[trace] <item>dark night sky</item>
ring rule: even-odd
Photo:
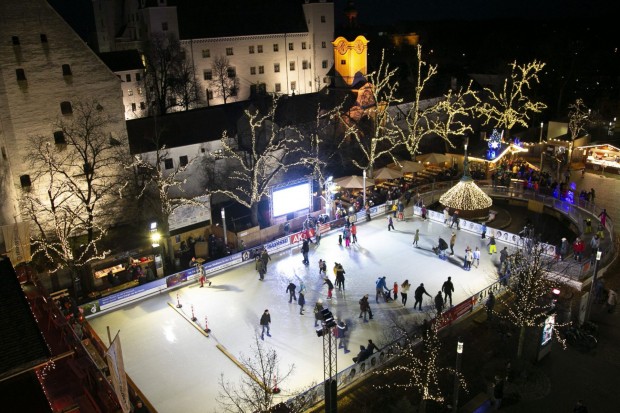
[[[402,20],[418,21],[423,20],[470,20],[508,18],[548,19],[571,17],[594,18],[615,15],[612,11],[617,7],[617,3],[610,0],[465,0],[356,0],[355,5],[358,11],[358,18],[362,24],[387,24]],[[336,8],[336,16],[342,16],[341,10],[347,5],[347,0],[335,0]]]

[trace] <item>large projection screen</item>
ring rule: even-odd
[[[272,191],[272,203],[273,217],[277,217],[304,209],[308,209],[310,206],[310,185],[309,181],[304,183],[283,188],[277,188]]]

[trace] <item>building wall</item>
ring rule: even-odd
[[[127,71],[120,71],[114,72],[121,82],[120,85],[122,92],[125,119],[127,120],[145,117],[148,115],[148,107],[146,99],[146,95],[144,89],[144,70],[129,70]]]
[[[74,102],[79,100],[88,101],[96,98],[113,120],[111,131],[126,134],[125,130],[120,81],[99,59],[94,53],[49,5],[45,0],[2,0],[0,5],[0,144],[2,151],[0,163],[8,175],[4,180],[0,225],[13,222],[14,218],[20,220],[18,198],[21,192],[20,176],[31,173],[25,158],[28,148],[28,138],[32,136],[49,136],[52,143],[54,130],[52,123],[61,116],[60,103],[64,101]],[[23,69],[26,81],[17,80],[16,69]],[[71,76],[63,76],[63,64],[70,64]],[[13,45],[13,35],[19,39],[19,45]],[[41,35],[45,35],[46,41],[42,41]]]

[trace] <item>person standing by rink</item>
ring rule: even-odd
[[[403,305],[404,306],[405,306],[407,301],[409,289],[410,289],[411,285],[408,280],[405,280],[401,285],[401,301]]]
[[[304,308],[305,302],[305,298],[306,290],[305,285],[302,281],[300,284],[299,296],[297,302],[300,307],[300,312],[298,314],[303,315]]]
[[[392,216],[389,216],[387,217],[388,221],[388,231],[390,231],[390,229],[395,230],[393,223],[393,219]]]
[[[302,245],[301,250],[303,257],[303,261],[302,261],[305,265],[309,265],[308,252],[309,254],[309,243],[308,239],[304,239]]]
[[[261,253],[260,258],[263,264],[264,273],[266,274],[267,270],[267,266],[269,261],[271,261],[271,258],[266,249],[264,247]]]
[[[262,326],[261,339],[264,340],[265,329],[267,332],[267,336],[271,337],[270,330],[271,317],[268,309],[266,309],[260,319],[260,325]]]
[[[478,268],[480,263],[480,251],[478,247],[477,246],[473,253],[473,260],[476,264],[475,263],[476,268]]]
[[[297,298],[295,294],[296,286],[293,282],[290,282],[286,290],[289,294],[289,303],[292,303],[293,299],[295,301],[297,301]]]
[[[353,224],[352,222],[350,230],[352,238],[352,243],[356,243],[357,241],[357,227],[354,222]]]
[[[421,283],[419,287],[415,289],[414,296],[415,300],[414,305],[414,310],[419,303],[419,311],[422,311],[422,302],[423,296],[424,294],[431,298],[433,297],[426,291],[423,283]]]

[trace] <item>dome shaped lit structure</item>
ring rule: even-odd
[[[449,207],[451,215],[455,210],[459,210],[459,217],[467,219],[488,218],[489,209],[492,205],[492,199],[482,191],[471,177],[469,171],[467,149],[467,139],[465,143],[464,172],[462,179],[454,186],[440,197],[439,203],[444,207]]]

